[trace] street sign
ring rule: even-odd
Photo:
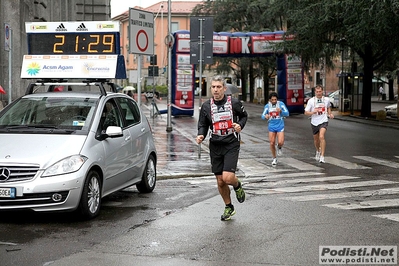
[[[190,20],[190,64],[198,64],[200,59],[200,53],[202,53],[202,62],[206,64],[213,64],[213,17],[191,17]],[[200,43],[202,48],[202,52],[200,49]]]
[[[10,38],[11,40],[11,34],[10,25],[7,23],[3,24],[5,25],[5,50],[8,51],[9,51],[11,47],[10,48],[11,43]]]
[[[137,54],[152,55],[154,54],[154,17],[153,13],[131,8],[129,10],[129,53]]]

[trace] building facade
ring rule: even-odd
[[[136,6],[132,8],[144,11],[154,13],[154,38],[153,42],[154,46],[154,54],[157,58],[155,66],[158,66],[158,76],[153,78],[149,70],[149,66],[151,66],[151,59],[150,55],[145,55],[129,54],[129,9],[117,16],[112,18],[112,20],[120,21],[121,25],[121,50],[126,62],[127,76],[130,78],[119,85],[124,86],[131,85],[136,86],[138,77],[143,81],[141,85],[167,85],[167,79],[168,51],[169,48],[165,41],[168,31],[169,24],[168,19],[168,1],[161,1],[147,8],[143,8]],[[202,1],[173,1],[171,4],[171,32],[174,32],[178,30],[190,30],[190,18],[193,8],[197,5],[202,3]],[[141,64],[141,73],[137,72],[139,64]]]

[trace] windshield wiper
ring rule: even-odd
[[[22,129],[29,129],[36,128],[53,129],[57,129],[57,127],[52,125],[16,125],[12,126],[8,126],[4,128],[7,129],[12,130],[17,129],[15,130]]]

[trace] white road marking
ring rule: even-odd
[[[380,218],[392,220],[398,222],[399,222],[399,213],[396,213],[392,214],[386,214],[376,215],[372,215],[372,216]]]
[[[281,164],[286,164],[290,166],[299,170],[310,171],[319,171],[323,169],[323,168],[315,166],[315,165],[307,163],[304,162],[296,159],[287,157],[280,158],[278,158],[278,164],[283,163]],[[279,165],[275,166],[278,167],[278,166]]]
[[[238,164],[239,169],[243,172],[244,172],[246,177],[262,175],[266,173],[274,173],[291,171],[293,170],[286,169],[282,169],[271,165],[271,161],[270,159],[270,163],[263,163],[259,162],[254,159],[239,159]]]
[[[331,164],[347,169],[371,169],[370,167],[364,166],[354,163],[342,160],[332,157],[325,157],[325,159],[326,163]]]
[[[254,194],[264,195],[268,194],[287,193],[305,192],[316,191],[321,191],[336,190],[346,188],[350,188],[366,186],[373,186],[380,185],[383,180],[373,180],[369,181],[366,181],[352,182],[333,184],[310,185],[306,186],[286,187],[277,188],[269,189],[264,189],[257,191],[254,192]]]
[[[391,188],[375,190],[359,191],[344,192],[340,193],[322,194],[307,195],[286,197],[284,198],[285,200],[296,201],[301,201],[299,202],[307,201],[324,200],[337,199],[355,197],[366,197],[377,196],[390,195],[399,194],[399,187],[395,188]],[[397,182],[391,182],[388,184],[395,183],[399,183]],[[385,182],[382,182],[381,185],[385,184]]]
[[[366,161],[373,163],[382,165],[387,166],[393,168],[399,168],[399,163],[394,162],[392,161],[380,159],[368,156],[352,156],[355,158]]]
[[[265,187],[272,187],[285,185],[290,184],[294,184],[311,183],[316,182],[333,181],[342,180],[357,179],[362,177],[348,176],[340,176],[320,177],[313,177],[301,178],[297,178],[297,176],[293,176],[295,177],[294,179],[290,179],[274,181],[268,181],[260,183],[252,183],[247,186],[252,186],[256,188]]]
[[[385,199],[381,200],[376,200],[357,202],[352,202],[354,203],[348,202],[329,204],[327,204],[321,205],[332,208],[349,210],[360,209],[379,208],[386,207],[399,206],[399,199]]]

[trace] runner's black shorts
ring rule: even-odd
[[[328,123],[329,122],[325,122],[316,126],[312,124],[311,125],[313,133],[313,135],[314,135],[318,134],[321,128],[325,128],[327,131]]]
[[[212,172],[216,175],[221,175],[223,171],[236,173],[237,166],[240,148],[240,143],[238,140],[230,143],[226,143],[214,142],[210,141],[209,145],[210,151],[210,156],[212,168]]]

